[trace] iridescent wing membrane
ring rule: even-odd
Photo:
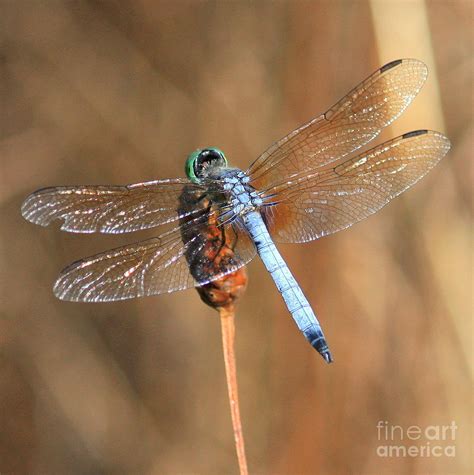
[[[104,252],[75,262],[63,270],[54,287],[55,295],[62,300],[95,302],[120,300],[175,291],[205,284],[239,268],[252,259],[255,254],[254,247],[249,238],[230,222],[228,206],[191,207],[182,203],[183,196],[202,202],[206,194],[206,188],[183,179],[150,182],[125,186],[75,186],[46,188],[29,195],[22,207],[22,215],[30,221],[45,226],[56,220],[64,220],[61,229],[69,232],[86,233],[124,233],[158,226],[180,220],[180,224],[154,238]],[[232,243],[234,254],[233,262],[226,262],[226,268],[212,267],[209,275],[194,279],[189,271],[189,266],[201,258],[205,242],[199,239],[206,226],[211,213],[220,221],[223,235],[227,241]]]
[[[372,149],[365,153],[330,167],[325,167],[293,177],[291,184],[284,186],[280,183],[272,185],[264,191],[271,197],[266,203],[263,213],[267,226],[275,240],[279,242],[307,242],[346,228],[374,213],[424,176],[446,154],[450,147],[448,139],[440,133],[424,130],[418,130],[401,136]]]
[[[272,236],[278,242],[306,242],[348,227],[375,212],[426,174],[449,151],[450,143],[446,137],[436,132],[421,130],[404,134],[350,160],[344,158],[370,141],[403,112],[419,91],[427,77],[427,67],[421,62],[411,58],[388,63],[370,76],[325,113],[292,132],[274,144],[251,165],[247,172],[251,178],[250,184],[258,189],[265,203],[262,213]]]
[[[449,150],[449,139],[438,133],[424,130],[408,133],[351,159],[345,157],[369,142],[402,113],[419,91],[427,76],[426,66],[418,60],[397,60],[380,68],[325,113],[297,129],[273,145],[256,160],[247,171],[251,184],[263,199],[262,214],[275,240],[282,242],[304,242],[344,229],[376,211],[427,173]],[[230,205],[226,202],[202,206],[208,187],[177,179],[151,182],[126,186],[86,186],[47,188],[29,195],[21,210],[26,219],[44,226],[55,220],[63,220],[62,229],[71,232],[125,233],[179,221],[179,225],[155,238],[102,253],[74,263],[63,271],[55,285],[55,294],[61,299],[79,301],[111,301],[175,291],[207,283],[239,268],[254,257],[255,249],[249,237],[233,218]],[[236,258],[224,268],[217,267],[207,275],[191,276],[189,269],[193,259],[202,259],[205,240],[198,238],[204,231],[211,212],[225,239],[231,241]],[[194,196],[196,205],[188,198]],[[189,202],[183,203],[184,195]]]

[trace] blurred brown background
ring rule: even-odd
[[[274,140],[326,109],[379,66],[398,57],[416,57],[428,63],[430,74],[426,87],[400,120],[377,141],[420,127],[444,131],[452,141],[452,151],[429,176],[381,212],[351,229],[310,244],[280,248],[322,322],[337,362],[327,367],[297,331],[273,283],[258,259],[249,266],[250,285],[238,308],[236,341],[243,422],[251,474],[381,474],[472,473],[472,357],[471,318],[472,284],[470,235],[473,133],[472,110],[473,12],[472,1],[403,1],[222,2],[127,0],[101,1],[0,0],[0,56],[1,60],[0,153],[1,172],[0,473],[42,473],[237,474],[217,314],[201,303],[195,290],[115,304],[75,304],[56,301],[50,287],[61,269],[74,260],[148,235],[118,237],[73,235],[33,226],[21,219],[20,206],[27,193],[48,185],[93,183],[118,184],[183,175],[184,157],[197,146],[219,145],[236,166],[245,167]],[[378,458],[377,421],[406,427],[457,423],[456,457]]]

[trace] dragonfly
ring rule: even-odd
[[[415,183],[437,164],[450,148],[450,141],[441,133],[424,129],[409,132],[366,151],[358,151],[396,119],[412,101],[426,80],[428,67],[417,59],[399,59],[382,66],[330,108],[273,144],[244,171],[230,166],[224,153],[216,147],[201,148],[191,153],[185,163],[186,178],[163,179],[121,186],[97,185],[64,186],[43,188],[28,196],[22,206],[22,215],[29,221],[44,227],[59,219],[63,231],[74,233],[127,233],[156,227],[160,230],[156,237],[103,252],[75,262],[62,271],[54,286],[54,294],[61,300],[84,302],[115,301],[172,292],[206,285],[242,268],[258,254],[273,280],[297,326],[309,342],[329,364],[333,359],[320,324],[312,308],[274,243],[305,243],[344,229],[374,213]],[[225,258],[216,259],[222,249],[226,249]]]

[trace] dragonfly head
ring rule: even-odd
[[[190,180],[195,183],[200,183],[202,179],[209,177],[213,169],[227,167],[227,160],[223,152],[217,148],[210,147],[208,148],[196,150],[189,155],[186,161],[185,168],[185,173]]]

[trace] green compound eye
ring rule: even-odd
[[[195,174],[194,167],[196,161],[201,151],[202,150],[198,149],[191,153],[188,157],[185,164],[185,173],[188,178],[189,179],[194,183],[198,183],[199,181]]]
[[[200,183],[202,178],[206,177],[210,167],[227,167],[227,160],[223,152],[219,148],[208,147],[210,148],[196,150],[189,155],[185,164],[185,172],[187,177],[194,183]]]

